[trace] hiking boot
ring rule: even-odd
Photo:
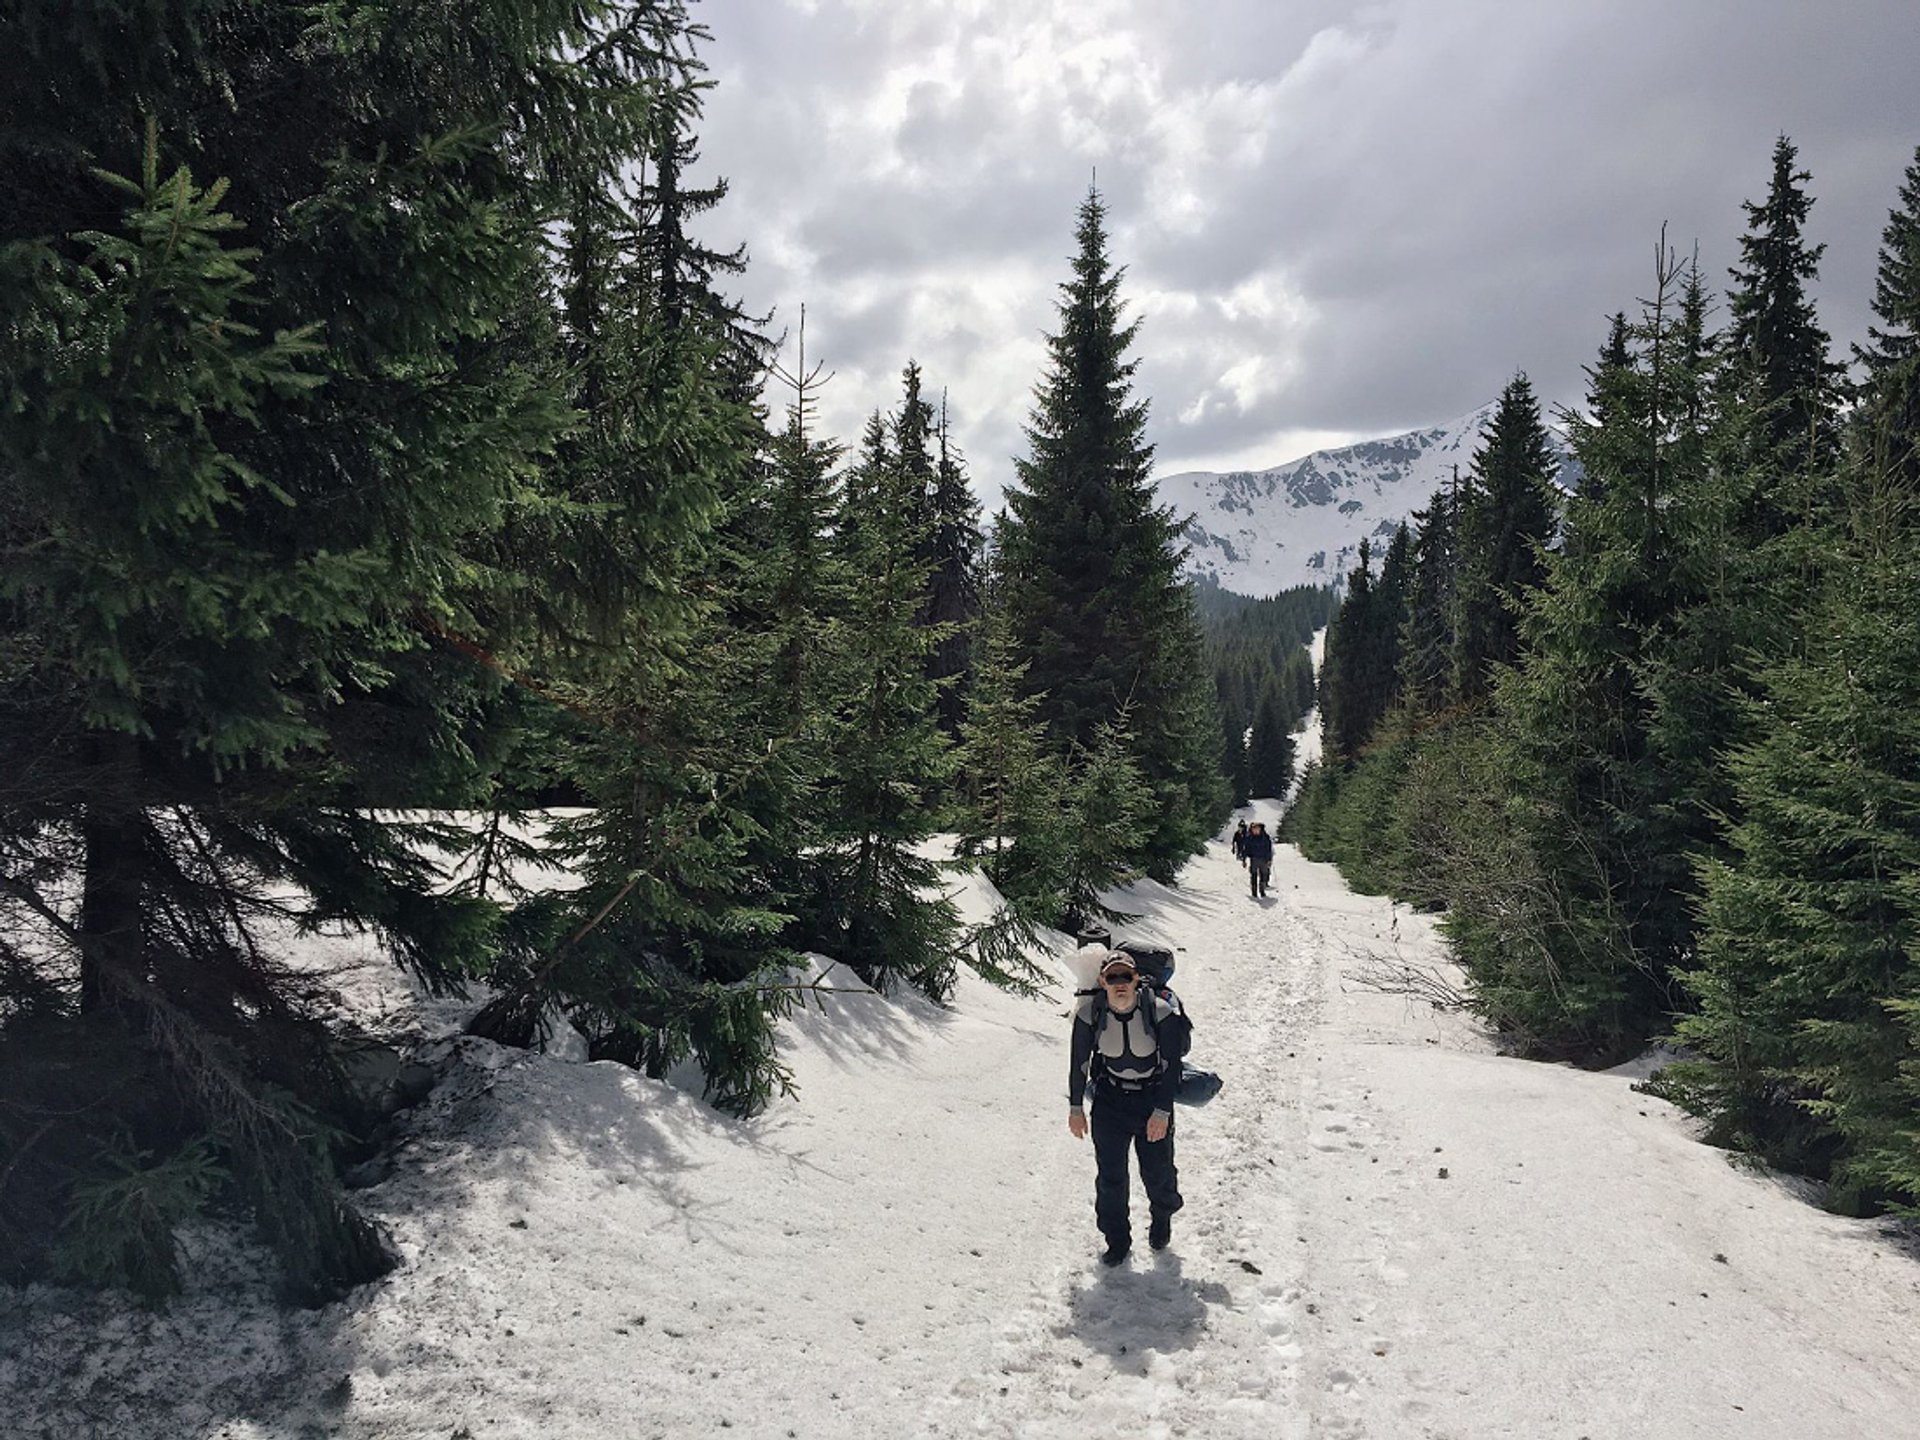
[[[1164,1250],[1171,1242],[1171,1215],[1159,1215],[1152,1218],[1148,1238],[1150,1247],[1156,1251]]]
[[[1110,1242],[1100,1257],[1102,1264],[1110,1267],[1118,1265],[1128,1257],[1131,1247],[1130,1239],[1122,1239]]]

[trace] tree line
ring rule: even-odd
[[[1316,677],[1308,643],[1329,621],[1339,605],[1335,590],[1326,586],[1297,586],[1271,597],[1249,598],[1224,590],[1216,582],[1202,580],[1195,589],[1213,677],[1225,765],[1236,808],[1254,797],[1283,797],[1295,776],[1294,732],[1317,704]]]
[[[1920,707],[1920,153],[1906,173],[1883,236],[1868,339],[1841,365],[1808,293],[1824,249],[1806,240],[1810,177],[1783,136],[1764,200],[1751,204],[1722,312],[1696,259],[1658,243],[1647,299],[1612,319],[1580,409],[1563,417],[1585,479],[1570,496],[1555,486],[1538,407],[1523,375],[1510,384],[1473,466],[1392,539],[1376,569],[1365,552],[1331,631],[1322,686],[1326,755],[1287,825],[1309,855],[1336,860],[1356,883],[1440,909],[1478,1010],[1525,1051],[1607,1064],[1660,1040],[1683,1050],[1654,1087],[1707,1120],[1713,1140],[1829,1181],[1829,1204],[1851,1214],[1920,1203]]]
[[[1193,589],[1179,577],[1179,519],[1154,503],[1128,324],[1099,195],[1085,198],[1007,514],[983,529],[944,398],[914,363],[851,447],[816,424],[820,371],[726,293],[748,257],[701,241],[726,186],[698,183],[704,34],[680,1],[478,3],[451,27],[436,13],[372,0],[315,8],[185,1],[102,10],[35,2],[0,15],[0,394],[0,1072],[0,1276],[125,1284],[157,1297],[179,1286],[174,1226],[209,1208],[251,1218],[281,1263],[290,1296],[320,1301],[383,1272],[391,1253],[338,1178],[381,1141],[383,1121],[350,1077],[357,1022],[292,955],[305,934],[363,932],[428,992],[483,988],[473,1033],[523,1046],[570,1025],[591,1055],[660,1074],[691,1060],[716,1105],[749,1114],[787,1087],[775,1027],[808,994],[808,951],[839,961],[870,985],[947,996],[963,969],[1031,987],[1039,931],[1104,916],[1101,892],[1137,873],[1166,879],[1221,823],[1232,787]],[[927,841],[944,829],[1001,889],[1007,907],[987,926],[962,926]]]

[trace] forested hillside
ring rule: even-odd
[[[366,1083],[366,1038],[326,984],[287,963],[293,936],[368,932],[431,993],[483,999],[469,1030],[514,1047],[572,1034],[586,1054],[659,1076],[692,1062],[713,1105],[750,1115],[791,1084],[776,1028],[806,992],[804,954],[827,953],[872,987],[945,998],[966,966],[1016,989],[1033,984],[1038,927],[1083,923],[1107,887],[1143,872],[1168,880],[1226,814],[1219,720],[1172,517],[1154,506],[1124,303],[1097,192],[1085,196],[1019,475],[992,561],[943,389],[910,358],[857,440],[820,433],[816,407],[831,366],[806,355],[804,317],[751,316],[729,293],[749,256],[701,239],[724,227],[726,188],[699,161],[707,35],[680,1],[466,6],[457,24],[431,7],[15,6],[0,18],[0,394],[0,1039],[0,1278],[123,1284],[156,1298],[179,1286],[178,1226],[209,1211],[251,1217],[296,1298],[323,1301],[383,1272],[395,1258],[339,1181],[390,1140],[391,1093]],[[924,842],[951,829],[1008,896],[1004,913],[963,925]]]
[[[1751,204],[1723,308],[1702,270],[1663,241],[1638,312],[1617,315],[1591,368],[1585,405],[1565,418],[1586,480],[1569,500],[1554,489],[1538,411],[1523,377],[1512,383],[1473,469],[1397,536],[1376,568],[1364,554],[1331,631],[1321,695],[1326,754],[1287,825],[1309,856],[1336,859],[1353,882],[1436,908],[1469,978],[1473,1005],[1522,1051],[1606,1064],[1659,1040],[1685,1048],[1654,1085],[1707,1119],[1714,1139],[1830,1182],[1829,1203],[1852,1212],[1920,1204],[1920,889],[1920,689],[1920,155],[1908,171],[1883,234],[1870,337],[1843,366],[1809,296],[1824,249],[1805,238],[1811,179],[1781,138],[1763,199]]]
[[[1203,580],[1195,591],[1213,670],[1226,771],[1232,783],[1234,805],[1244,805],[1252,796],[1283,797],[1295,775],[1294,733],[1316,704],[1315,670],[1307,645],[1314,633],[1325,626],[1338,605],[1330,587],[1301,586],[1261,600],[1237,595]]]

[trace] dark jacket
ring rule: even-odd
[[[1249,833],[1243,826],[1237,829],[1232,836],[1231,843],[1232,852],[1236,857],[1240,857],[1245,853],[1244,849]]]
[[[1274,855],[1274,844],[1272,836],[1264,831],[1257,833],[1249,832],[1244,843],[1244,853],[1249,861],[1262,864],[1270,865]]]

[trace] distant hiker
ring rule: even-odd
[[[1128,1148],[1137,1152],[1141,1180],[1149,1200],[1149,1244],[1157,1251],[1171,1243],[1171,1216],[1182,1207],[1174,1156],[1173,1108],[1191,1028],[1177,997],[1144,981],[1128,952],[1115,950],[1101,964],[1098,989],[1082,998],[1075,1011],[1071,1045],[1069,1133],[1084,1139],[1089,1127],[1083,1104],[1090,1084],[1093,1098],[1092,1131],[1097,1167],[1095,1194],[1096,1222],[1107,1244],[1101,1261],[1113,1266],[1125,1259],[1131,1249]]]
[[[1246,864],[1245,843],[1248,832],[1248,822],[1242,818],[1239,822],[1230,842],[1232,852],[1244,868]]]
[[[1253,821],[1250,826],[1244,849],[1248,864],[1251,898],[1259,898],[1267,894],[1274,852],[1272,837],[1267,834],[1263,822]]]

